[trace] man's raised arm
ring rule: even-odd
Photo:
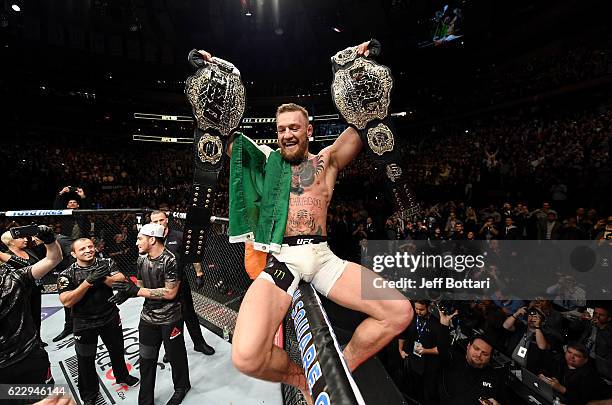
[[[349,164],[362,150],[363,144],[357,131],[353,127],[349,127],[342,132],[342,133],[329,148],[331,155],[331,163],[339,170],[341,170]]]

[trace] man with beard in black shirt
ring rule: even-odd
[[[31,291],[35,286],[35,281],[41,279],[57,265],[62,259],[61,249],[55,240],[55,236],[52,229],[47,226],[39,226],[38,238],[46,245],[46,256],[35,264],[18,269],[14,269],[8,266],[0,266],[0,384],[43,384],[50,378],[50,367],[47,353],[43,349],[30,312],[30,302]]]
[[[180,277],[184,280],[180,285],[180,294],[182,314],[185,323],[194,344],[194,350],[202,353],[206,355],[211,355],[215,353],[214,348],[207,344],[202,334],[199,321],[196,313],[194,309],[193,299],[190,286],[186,278]],[[175,255],[178,262],[179,252],[183,238],[183,233],[179,231],[173,230],[168,227],[168,218],[165,212],[161,211],[155,211],[151,213],[151,223],[155,223],[164,227],[165,248]],[[194,263],[196,274],[196,281],[199,286],[203,280],[203,276],[200,263]],[[184,276],[186,268],[179,261],[178,266]],[[163,361],[167,362],[167,355],[164,355]]]
[[[175,256],[164,247],[164,227],[150,222],[141,228],[136,243],[140,256],[137,261],[137,285],[127,281],[113,283],[113,288],[119,291],[112,300],[121,302],[128,298],[137,296],[145,298],[139,326],[141,384],[139,394],[139,405],[152,405],[154,401],[154,392],[157,361],[162,340],[170,361],[175,392],[166,405],[179,405],[191,387],[190,383],[186,349],[183,334],[183,322],[179,292],[180,276]]]
[[[95,405],[98,396],[99,386],[95,365],[98,335],[107,347],[116,381],[134,387],[140,380],[128,374],[124,356],[124,343],[121,322],[117,305],[108,301],[113,295],[112,282],[125,280],[125,276],[119,272],[113,259],[100,259],[95,257],[95,246],[89,238],[79,238],[73,242],[71,255],[77,260],[58,276],[58,289],[61,303],[72,310],[73,332],[78,363],[79,393],[84,405]]]
[[[441,362],[441,374],[439,384],[439,394],[440,404],[467,405],[479,404],[484,405],[497,405],[504,404],[505,396],[505,388],[502,375],[489,365],[493,348],[490,343],[482,336],[476,336],[471,338],[468,344],[465,356],[451,352],[449,326],[452,319],[458,312],[448,315],[441,311],[440,313],[441,335],[438,344],[438,350]]]
[[[431,315],[429,310],[430,302],[426,300],[415,300],[413,305],[416,318],[399,337],[399,349],[407,375],[405,381],[412,396],[417,398],[423,404],[432,405],[437,403],[437,383],[439,372],[439,360],[437,347],[441,326],[437,318]]]

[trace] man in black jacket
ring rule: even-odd
[[[505,404],[505,388],[502,375],[489,365],[493,348],[484,336],[476,336],[471,338],[467,346],[466,355],[451,352],[449,326],[452,318],[459,313],[456,311],[450,315],[440,312],[441,338],[438,344],[438,350],[441,363],[441,373],[438,387],[440,404],[467,405],[479,404],[484,405],[496,405]]]

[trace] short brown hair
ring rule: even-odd
[[[293,103],[286,103],[281,105],[277,108],[276,115],[276,119],[282,113],[289,112],[293,112],[297,111],[302,113],[306,119],[307,122],[309,122],[309,118],[308,111],[303,107],[297,104]]]

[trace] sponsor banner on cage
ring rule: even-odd
[[[60,210],[29,210],[7,211],[5,212],[5,216],[10,217],[28,217],[51,216],[67,216],[72,215],[73,211],[72,209],[64,209]]]
[[[560,305],[573,306],[585,305],[586,300],[612,299],[612,243],[608,240],[575,240],[571,241],[551,240],[524,241],[496,240],[457,240],[441,241],[415,240],[387,241],[367,240],[362,244],[361,261],[362,266],[373,271],[362,271],[361,283],[363,299],[392,299],[397,296],[394,290],[398,290],[411,299],[454,300],[504,300],[511,299],[530,300],[543,298],[553,300]]]

